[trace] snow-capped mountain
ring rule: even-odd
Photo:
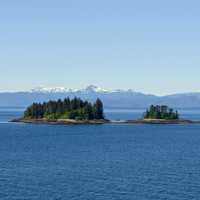
[[[78,90],[68,89],[64,87],[37,87],[35,88],[30,90],[31,93],[64,93],[71,92],[75,92]]]
[[[97,97],[103,101],[106,108],[145,108],[152,104],[163,104],[167,105],[171,107],[180,108],[189,108],[200,107],[200,93],[193,93],[177,94],[165,96],[159,97],[161,96],[149,95],[138,92],[136,92],[132,89],[126,90],[119,89],[115,90],[109,90],[103,89],[97,86],[91,85],[87,87],[82,89],[73,89],[62,87],[53,87],[49,88],[45,87],[38,87],[33,89],[29,91],[21,92],[0,92],[0,106],[4,106],[11,107],[9,106],[21,107],[25,107],[35,102],[41,102],[51,100],[56,100],[60,98],[63,99],[67,97],[72,98],[76,96],[89,101],[95,101]]]
[[[106,90],[94,85],[91,85],[89,86],[84,89],[80,90],[80,92],[88,92],[86,93],[95,92],[104,93],[105,92],[109,92],[109,90]]]
[[[131,89],[125,90],[120,89],[114,90],[107,90],[94,85],[90,85],[85,88],[81,89],[74,89],[63,87],[37,87],[33,89],[30,90],[31,93],[72,93],[76,92],[83,93],[107,93],[124,92],[128,92],[132,93],[135,92]]]

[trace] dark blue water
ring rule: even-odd
[[[17,124],[11,123],[4,123],[6,120],[18,115],[23,111],[19,110],[0,110],[0,199],[6,200],[37,199],[46,200],[134,200],[188,200],[192,199],[196,200],[200,199],[200,125],[90,125],[59,126]],[[115,111],[114,113],[110,111],[106,114],[116,119],[120,113],[125,117],[130,116],[130,112]],[[200,117],[200,112],[194,111],[187,111],[184,115],[189,116],[195,119]]]

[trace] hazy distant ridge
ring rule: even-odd
[[[161,96],[142,94],[144,93],[135,92],[132,90],[111,90],[111,91],[99,88],[99,87],[91,85],[84,89],[79,90],[73,89],[68,89],[63,87],[49,88],[44,88],[40,87],[29,91],[21,92],[4,92],[0,93],[0,106],[9,106],[24,107],[34,102],[41,102],[49,100],[52,100],[60,98],[62,99],[68,96],[71,97],[77,96],[90,101],[94,101],[97,97],[101,98],[104,103],[105,107],[110,108],[143,108],[147,107],[152,104],[165,104],[172,107],[190,108],[199,107],[200,109],[200,93],[190,93],[169,95],[160,97]]]

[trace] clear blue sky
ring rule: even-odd
[[[86,87],[89,84],[95,84],[107,89],[124,88],[130,88],[147,93],[164,94],[179,92],[200,91],[200,1],[169,0],[165,1],[157,0],[125,0],[121,1],[113,0],[53,0],[7,0],[0,2],[0,90],[23,90],[41,85],[48,86],[62,86],[76,88]]]

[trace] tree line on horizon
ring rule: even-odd
[[[57,101],[53,101],[51,100],[47,102],[41,103],[34,103],[28,107],[24,113],[24,118],[37,119],[43,119],[41,118],[50,119],[65,119],[86,120],[99,120],[104,119],[104,110],[102,101],[98,98],[95,103],[91,103],[87,101],[84,101],[79,98],[76,97],[72,99],[68,98],[63,99],[65,100],[58,99]]]
[[[158,119],[173,120],[177,120],[179,119],[179,115],[178,111],[174,111],[173,109],[168,107],[169,106],[163,105],[155,105],[157,106],[151,105],[149,109],[148,108],[144,114],[144,119]]]

